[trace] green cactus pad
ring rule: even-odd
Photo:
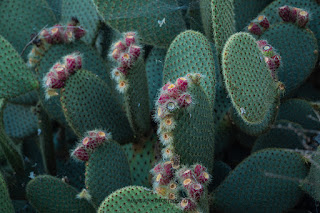
[[[311,14],[311,17],[308,24],[307,25],[311,30],[315,34],[318,41],[318,45],[320,42],[320,31],[319,24],[320,14],[320,10],[319,3],[317,3],[317,0],[275,0],[264,9],[260,14],[266,16],[271,24],[274,24],[282,21],[281,17],[278,14],[278,8],[283,6],[286,5],[295,7],[305,9]]]
[[[124,2],[120,2],[112,0],[93,0],[99,13],[107,24],[116,30],[122,32],[133,31],[137,31],[143,43],[153,45],[159,47],[168,47],[175,36],[186,29],[184,20],[180,11],[170,9],[177,7],[177,2],[174,0],[150,1],[144,0],[127,0]]]
[[[63,92],[61,92],[61,101],[65,116],[68,122],[77,135],[82,136],[89,129],[106,129],[112,133],[113,138],[121,143],[128,141],[133,135],[127,118],[119,103],[109,87],[104,81],[94,74],[85,70],[79,70],[67,80]],[[73,116],[77,114],[80,116]]]
[[[2,150],[7,160],[11,166],[13,170],[19,174],[22,174],[24,171],[24,161],[23,163],[22,157],[18,151],[18,147],[14,144],[10,137],[5,133],[3,118],[3,112],[6,105],[4,99],[0,99],[0,121],[1,119],[0,128],[0,147]]]
[[[38,96],[38,92],[37,90],[33,90],[31,91],[26,93],[22,95],[16,97],[12,99],[11,99],[7,101],[14,104],[27,105],[35,105],[37,102],[39,97]]]
[[[260,1],[254,0],[234,0],[235,16],[236,27],[237,31],[240,31],[249,24],[251,20],[258,16],[258,12],[259,14],[267,5],[273,1],[274,0],[258,0]]]
[[[219,157],[223,156],[226,149],[233,143],[235,138],[234,135],[234,128],[231,121],[228,117],[228,115],[226,115],[220,122],[214,125],[214,130],[215,128],[214,135],[214,142],[215,144],[214,157],[220,159]]]
[[[219,186],[214,193],[214,204],[217,209],[226,212],[247,212],[245,213],[256,212],[258,208],[264,212],[278,212],[280,213],[294,207],[302,196],[303,194],[299,187],[299,180],[304,178],[307,174],[308,170],[302,158],[299,154],[293,152],[280,149],[266,149],[259,152],[254,153],[238,165]]]
[[[60,179],[51,176],[45,175],[41,175],[43,176],[38,176],[29,182],[26,188],[27,198],[31,204],[36,210],[40,212],[53,213],[64,213],[77,212],[86,213],[95,212],[95,210],[91,204],[85,199],[80,199],[76,197],[78,193],[76,189],[69,185],[65,183]]]
[[[301,99],[289,99],[281,104],[280,107],[278,119],[283,119],[300,124],[304,129],[309,129],[318,130],[320,129],[320,125],[319,121],[309,118],[310,116],[314,118],[314,119],[318,119],[316,113],[309,102]]]
[[[154,147],[157,140],[157,139],[156,135],[152,135],[150,139],[146,140],[143,145],[139,143],[140,144],[134,144],[132,143],[124,145],[122,147],[127,157],[129,162],[133,185],[135,185],[147,187],[151,187],[150,178],[150,174],[149,172],[152,168],[153,164],[155,161],[155,155],[154,151],[155,147]]]
[[[162,197],[155,193],[151,190],[143,187],[137,186],[130,186],[118,190],[113,193],[106,198],[101,204],[97,212],[99,213],[116,212],[125,212],[130,213],[139,212],[143,213],[158,212],[167,212],[174,213],[183,212],[173,203],[169,202],[166,198]]]
[[[59,45],[53,45],[46,53],[42,58],[40,62],[38,70],[38,74],[39,80],[42,80],[44,76],[48,73],[50,68],[58,61],[62,60],[62,56],[63,57],[76,51],[79,51],[83,56],[83,61],[82,68],[89,70],[93,73],[97,75],[108,84],[108,85],[113,85],[108,71],[112,68],[110,64],[103,61],[103,59],[99,56],[98,52],[91,47],[85,44],[85,43],[80,41],[66,45],[61,44]],[[58,121],[63,124],[66,124],[65,117],[61,109],[61,105],[58,97],[52,97],[49,99],[45,99],[45,89],[42,84],[40,87],[40,97],[42,104],[48,113],[50,117]],[[109,91],[114,89],[109,86]]]
[[[320,170],[319,163],[320,165],[320,147],[318,147],[316,151],[311,155],[311,160],[309,160],[311,164],[311,167],[308,176],[303,181],[301,185],[301,188],[311,196],[317,201],[319,202],[320,200],[320,184],[319,180]]]
[[[104,142],[103,146],[97,148],[90,156],[89,160],[86,164],[85,183],[87,188],[89,192],[92,196],[92,202],[98,207],[102,201],[113,192],[119,189],[132,184],[129,164],[128,160],[123,151],[117,142],[111,140]]]
[[[60,20],[61,18],[61,8],[62,0],[46,0],[51,8],[53,13],[54,13],[57,20]]]
[[[212,19],[212,15],[211,0],[200,0],[199,3],[200,10],[198,11],[193,11],[193,13],[201,13],[196,15],[199,15],[201,18],[202,19],[197,21],[199,22],[194,25],[202,23],[205,34],[207,38],[211,41],[213,41],[213,30]],[[191,13],[190,15],[192,15]],[[192,18],[194,18],[193,16]]]
[[[10,198],[6,183],[1,173],[0,174],[0,212],[5,213],[10,213],[14,212],[14,208],[12,204],[12,202]]]
[[[56,24],[56,20],[51,8],[45,0],[27,0],[23,1],[19,0],[2,0],[0,3],[1,12],[0,21],[0,29],[1,35],[9,41],[14,47],[19,54],[20,54],[27,44],[29,43],[31,34],[36,33],[36,34],[43,28],[47,26],[50,27],[55,24]],[[24,52],[23,57],[25,58],[30,51],[32,47],[28,47]],[[23,71],[23,69],[18,71]]]
[[[85,178],[84,174],[85,172],[85,168],[84,163],[75,161],[70,159],[68,161],[58,160],[57,158],[57,176],[61,178],[66,177],[67,177],[68,180],[70,185],[78,189],[79,190],[83,189],[85,186]]]
[[[235,25],[234,4],[234,0],[211,0],[212,19],[213,35],[217,52],[218,58],[221,59],[222,57],[222,52],[225,45],[229,37],[235,33],[236,32]]]
[[[212,109],[210,105],[209,101],[204,90],[201,86],[195,85],[193,87],[188,89],[193,101],[192,105],[185,109],[180,110],[176,116],[173,117],[176,123],[172,136],[174,140],[173,144],[174,148],[174,152],[180,157],[180,161],[182,165],[192,165],[196,163],[199,163],[203,165],[207,168],[210,174],[213,167],[214,139],[214,122],[212,114]]]
[[[260,38],[266,40],[280,53],[281,59],[282,64],[277,72],[280,81],[284,83],[285,87],[285,92],[289,95],[292,91],[300,86],[309,76],[312,72],[316,64],[318,57],[318,53],[315,54],[315,52],[318,48],[317,41],[313,34],[309,29],[301,28],[294,24],[288,23],[279,23],[271,26]],[[282,36],[285,34],[291,35],[289,37]]]
[[[75,17],[79,20],[81,28],[82,26],[86,31],[86,35],[81,39],[84,41],[88,44],[92,44],[96,36],[98,30],[99,22],[99,17],[94,4],[93,1],[87,1],[89,0],[78,2],[80,1],[74,0],[62,0],[62,6],[61,13],[62,21],[63,23],[67,23],[72,19],[70,18]]]
[[[7,103],[5,109],[4,107],[3,118],[4,126],[5,130],[8,135],[9,136],[15,138],[22,138],[30,136],[34,134],[36,134],[38,128],[37,127],[37,118],[34,112],[32,112],[32,108],[30,106],[11,104],[12,103]]]
[[[212,182],[213,188],[217,188],[221,183],[228,175],[232,170],[229,165],[222,161],[215,161],[214,164],[213,172],[212,176],[213,180]]]
[[[252,153],[266,148],[278,148],[299,149],[304,149],[302,142],[303,141],[303,137],[299,135],[298,134],[298,133],[291,129],[287,129],[285,128],[291,127],[295,129],[301,130],[302,129],[301,125],[284,120],[279,120],[273,125],[276,126],[266,133],[259,136],[255,142],[255,143],[252,149]],[[276,127],[280,124],[284,129]]]
[[[213,106],[215,95],[215,69],[213,52],[210,45],[209,40],[200,33],[193,31],[189,30],[179,34],[171,44],[169,48],[166,56],[163,74],[163,78],[165,83],[169,81],[173,83],[178,78],[184,76],[189,73],[198,73],[203,75],[204,79],[201,83],[201,85],[204,89],[209,99],[211,107]]]
[[[154,104],[156,100],[157,94],[159,90],[162,86],[163,85],[162,81],[163,75],[163,70],[165,58],[167,50],[158,48],[153,48],[149,54],[147,59],[146,62],[146,72],[148,81],[149,101],[149,108],[151,112],[154,108]]]
[[[269,116],[269,112],[273,110],[276,106],[274,103],[279,97],[277,85],[273,79],[262,56],[262,53],[259,49],[255,39],[250,34],[241,32],[235,34],[230,37],[223,51],[223,75],[225,82],[226,88],[230,96],[233,106],[245,123],[251,124],[260,124],[266,120]]]
[[[150,127],[149,103],[148,90],[148,86],[146,72],[145,64],[141,56],[135,63],[133,67],[129,71],[126,77],[128,83],[128,87],[124,93],[125,106],[128,118],[132,129],[133,129],[135,136],[139,138],[141,136],[145,134],[149,131]]]
[[[253,124],[249,124],[243,120],[235,109],[232,109],[231,113],[231,118],[235,124],[240,130],[249,135],[253,136],[257,136],[268,131],[276,120],[278,115],[280,103],[280,99],[276,99],[274,103],[275,108],[271,108],[267,111],[266,115],[267,117],[261,122],[263,123]]]
[[[0,37],[0,70],[1,74],[0,89],[0,98],[13,98],[19,95],[23,94],[39,87],[38,83],[33,75],[32,71],[28,69],[24,62],[17,52],[10,43],[1,36]],[[1,1],[0,5],[3,3]]]

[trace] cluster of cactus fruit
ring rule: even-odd
[[[200,213],[219,212],[263,212],[316,211],[320,197],[320,147],[320,110],[319,79],[320,2],[316,0],[199,0],[122,0],[38,0],[34,1],[4,0],[0,2],[1,13],[0,24],[0,103],[2,122],[0,126],[0,212],[180,212]]]

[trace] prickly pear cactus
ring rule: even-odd
[[[316,203],[320,202],[319,171],[320,117],[319,72],[320,0],[88,0],[0,0],[0,184],[1,212],[140,212],[250,212],[318,212]]]

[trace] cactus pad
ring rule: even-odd
[[[259,49],[255,39],[247,33],[237,33],[230,37],[223,51],[223,75],[226,87],[234,107],[242,119],[249,124],[261,124],[268,116],[268,112],[272,110],[276,107],[275,100],[279,99],[279,95],[277,89],[277,85],[274,81],[263,59],[262,53]]]
[[[303,194],[299,187],[299,180],[305,178],[308,170],[302,158],[299,154],[293,152],[280,149],[267,149],[254,153],[238,165],[226,178],[215,191],[214,196],[214,203],[216,208],[224,212],[255,212],[259,209],[263,209],[264,212],[282,212],[295,206]]]
[[[137,31],[141,38],[142,43],[149,44],[160,47],[164,47],[168,46],[175,36],[185,29],[185,24],[180,11],[170,9],[178,7],[176,0],[149,1],[145,0],[126,0],[125,2],[121,2],[110,0],[93,0],[99,13],[105,22],[113,28],[120,32]]]
[[[169,201],[150,190],[146,188],[138,186],[130,186],[118,190],[113,193],[106,198],[102,203],[99,208],[97,212],[99,213],[116,212],[121,212],[123,211],[129,213],[139,212],[143,213],[154,212],[165,212],[176,213],[183,212],[179,208]]]
[[[78,193],[76,189],[69,185],[65,183],[60,179],[46,175],[38,176],[29,182],[26,188],[27,196],[28,200],[34,208],[40,212],[54,213],[59,212],[64,213],[75,212],[79,212],[86,213],[95,212],[95,210],[91,204],[87,200],[83,199],[79,199],[76,197]]]
[[[108,140],[100,147],[95,150],[90,156],[89,160],[86,164],[85,183],[88,190],[92,197],[92,202],[98,206],[104,199],[107,196],[116,190],[121,188],[127,186],[131,185],[131,181],[130,168],[128,162],[128,160],[120,146],[114,141]]]
[[[169,81],[173,83],[176,79],[189,73],[198,73],[204,76],[204,80],[200,82],[203,89],[204,89],[209,99],[211,107],[213,106],[215,94],[215,69],[213,52],[211,48],[210,44],[206,37],[200,33],[193,31],[189,30],[179,34],[171,44],[169,48],[166,56],[163,74],[164,83]]]
[[[10,198],[6,183],[1,173],[0,174],[0,211],[3,213],[10,213],[14,212],[14,207],[13,209],[12,200],[11,202]]]
[[[90,72],[85,70],[80,70],[68,79],[61,95],[61,101],[63,110],[69,124],[78,135],[81,135],[89,129],[108,129],[112,134],[113,138],[121,143],[130,139],[133,135],[127,118],[119,103],[114,97],[108,85],[97,76]],[[73,116],[77,113],[82,116]]]

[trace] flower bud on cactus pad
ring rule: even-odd
[[[264,29],[265,30],[269,28],[270,24],[266,16],[262,15],[258,17],[258,22]]]
[[[80,26],[76,27],[75,27],[74,31],[75,39],[79,40],[80,39],[86,34],[86,30],[85,30]]]
[[[63,32],[62,37],[63,42],[66,43],[70,43],[74,41],[75,40],[75,36],[73,28],[67,27],[67,29]]]
[[[190,189],[191,186],[193,182],[192,183],[192,179],[188,178],[189,179],[185,179],[183,182],[183,184],[184,188],[189,189]]]
[[[66,66],[59,63],[57,63],[53,66],[52,70],[54,70],[52,71],[56,73],[59,80],[61,81],[65,81],[67,78],[69,74],[67,71],[66,67],[64,67]]]
[[[294,7],[289,7],[290,9],[290,22],[295,23],[297,20],[298,13],[302,12],[301,11],[301,9]]]
[[[135,43],[136,41],[136,33],[132,32],[129,32],[125,34],[125,37],[126,45],[129,46]]]
[[[178,97],[179,94],[178,89],[175,85],[176,84],[171,84],[169,85],[167,90],[169,95],[172,97]]]
[[[278,9],[278,13],[280,17],[281,17],[283,21],[288,22],[292,21],[291,20],[291,10],[289,6],[285,5],[286,6],[283,6],[279,8]]]
[[[189,178],[190,179],[194,177],[192,176],[194,176],[192,171],[189,169],[181,171],[180,177],[183,179],[188,179]]]
[[[125,51],[127,47],[122,41],[119,41],[115,43],[113,47],[115,48],[113,49],[118,49],[121,53]]]
[[[163,169],[163,167],[161,163],[158,164],[154,167],[152,172],[155,174],[159,174]]]
[[[140,47],[136,45],[132,45],[129,47],[129,51],[130,55],[132,55],[136,60],[140,55],[141,51],[141,47]]]
[[[191,199],[187,199],[185,198],[180,202],[180,206],[184,211],[188,211],[195,210],[196,206],[196,202],[195,204]]]
[[[189,188],[188,191],[190,195],[190,197],[197,201],[200,199],[203,194],[204,190],[204,188],[201,184],[197,183],[192,183]]]
[[[275,55],[271,58],[274,60],[276,68],[275,66],[275,68],[278,69],[280,67],[281,63],[281,57],[279,55]]]
[[[301,11],[297,14],[297,22],[296,22],[299,27],[305,27],[306,25],[309,21],[309,13],[303,10]]]
[[[158,174],[156,177],[156,182],[157,182],[161,185],[166,185],[170,183],[171,179],[168,177],[161,175],[163,174]]]
[[[187,90],[188,86],[188,82],[186,78],[182,77],[181,77],[177,79],[176,84],[177,87],[180,91],[185,92]]]
[[[165,162],[163,166],[163,172],[162,172],[164,176],[168,177],[170,180],[173,176],[173,170],[171,161],[167,161],[169,162]]]
[[[170,101],[166,104],[166,108],[168,111],[173,113],[174,111],[178,110],[178,106],[176,102],[174,101]]]
[[[270,45],[264,45],[266,46],[262,47],[262,49],[261,49],[263,53],[263,55],[269,57],[273,57],[274,55],[273,47]]]
[[[171,83],[166,83],[168,84],[165,84],[162,88],[163,91],[166,91],[168,88],[170,84],[171,86]]]
[[[133,60],[133,57],[128,53],[123,53],[122,55],[121,53],[119,60],[120,58],[120,61],[121,67],[128,68],[130,68],[132,66],[133,62],[132,58]]]
[[[184,94],[180,96],[179,95],[178,102],[179,106],[181,107],[185,107],[189,106],[192,102],[192,98],[191,98],[190,94]]]
[[[53,41],[53,43],[61,43],[63,40],[62,36],[63,32],[63,27],[60,25],[54,25],[51,29],[50,31],[51,37]]]
[[[268,67],[271,71],[275,71],[276,70],[276,66],[275,62],[272,58],[266,57],[265,56],[265,61]]]
[[[62,88],[64,85],[64,81],[60,80],[57,75],[54,71],[51,71],[46,75],[45,80],[45,85],[47,88],[58,89]]]
[[[160,104],[164,104],[169,100],[172,98],[167,94],[163,94],[161,95],[160,96],[158,100],[159,105]]]
[[[260,27],[255,23],[253,22],[249,24],[248,29],[249,32],[255,35],[261,35],[262,33],[262,31]]]
[[[196,164],[194,167],[194,174],[195,172],[196,176],[200,176],[201,173],[207,170],[206,169],[206,168],[199,164]]]
[[[265,46],[268,45],[267,41],[265,40],[258,40],[257,43],[260,49],[261,49]]]
[[[40,39],[44,39],[47,43],[52,44],[53,44],[53,40],[48,30],[47,29],[43,29],[40,33]]]
[[[83,147],[85,146],[81,146],[77,147],[72,153],[71,156],[82,161],[88,161],[89,159],[89,155],[85,148]]]
[[[111,54],[112,58],[116,60],[118,60],[120,57],[121,51],[118,49],[114,49]]]
[[[208,181],[210,178],[209,174],[207,172],[203,172],[198,176],[197,180],[200,184],[204,184],[209,182]]]

